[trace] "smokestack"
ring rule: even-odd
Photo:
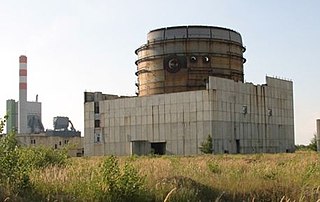
[[[22,54],[19,58],[19,95],[18,114],[18,133],[27,133],[27,57],[23,55]]]

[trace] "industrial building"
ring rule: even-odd
[[[317,148],[317,152],[320,152],[320,119],[317,119],[316,122],[316,131],[317,129],[316,136],[316,140]]]
[[[12,99],[8,100],[6,104],[7,106],[8,119],[6,127],[7,133],[13,130],[19,133],[39,133],[44,131],[43,125],[41,121],[41,104],[38,100],[38,95],[35,102],[28,102],[27,99],[27,57],[22,54],[19,58],[19,102]]]
[[[7,100],[6,104],[8,119],[7,118],[6,129],[7,133],[14,131],[19,144],[26,146],[42,146],[51,147],[57,149],[69,145],[70,149],[69,154],[72,156],[81,156],[83,153],[83,139],[80,132],[75,129],[68,117],[54,117],[54,130],[45,130],[42,123],[41,102],[38,101],[38,94],[34,102],[27,101],[27,58],[24,54],[19,57],[19,102],[12,99]]]
[[[17,140],[20,145],[31,147],[35,147],[39,146],[48,147],[56,149],[61,149],[67,147],[69,155],[75,157],[83,156],[84,152],[83,143],[83,139],[80,132],[76,130],[71,122],[68,117],[54,117],[53,122],[54,130],[47,129],[46,131],[39,133],[30,133],[24,134],[18,133],[16,136]]]
[[[162,154],[191,155],[200,153],[199,148],[209,135],[213,138],[213,153],[261,153],[294,152],[294,140],[293,85],[292,81],[269,77],[264,84],[258,85],[244,82],[244,70],[243,65],[246,60],[243,55],[246,49],[243,45],[241,36],[238,32],[226,28],[207,26],[178,26],[153,30],[148,33],[147,42],[135,51],[138,57],[136,62],[137,68],[137,96],[129,97],[105,94],[98,92],[84,92],[84,111],[85,133],[84,140],[85,156],[110,154],[123,155],[137,154],[142,155],[151,153]]]

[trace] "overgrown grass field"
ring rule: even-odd
[[[204,155],[184,157],[172,156],[116,157],[112,156],[100,157],[69,158],[64,165],[54,165],[33,169],[30,173],[30,187],[28,191],[14,195],[5,191],[1,194],[7,194],[7,200],[17,200],[68,201],[188,201],[317,201],[320,197],[320,155],[314,152],[303,151],[292,154],[266,154],[244,155]]]
[[[19,147],[13,133],[0,138],[0,201],[131,201],[260,201],[320,201],[320,153],[308,151],[302,151],[291,154],[219,155],[203,155],[183,157],[175,156],[139,156],[117,157],[113,156],[97,157],[67,158],[67,150],[56,150],[48,148],[25,148]],[[0,134],[6,122],[0,118]]]

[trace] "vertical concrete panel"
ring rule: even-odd
[[[177,114],[175,113],[171,113],[170,116],[171,114],[170,119],[171,120],[170,123],[176,123],[177,121]]]
[[[137,130],[136,132],[137,125],[131,125],[130,128],[130,133],[129,133],[131,137],[131,139],[136,139],[137,135]]]
[[[173,135],[171,129],[171,123],[167,123],[164,125],[165,129],[165,137],[168,142],[171,142],[173,139]]]
[[[200,143],[203,142],[204,138],[203,123],[202,121],[198,121],[196,124],[197,132],[197,137],[198,143],[202,144]]]
[[[145,124],[142,124],[141,129],[141,137],[138,139],[144,140],[148,140],[149,136],[148,135],[148,127],[147,126],[149,125]]]
[[[177,113],[177,104],[172,104],[170,107],[170,113]]]
[[[154,129],[152,124],[147,124],[147,138],[150,142],[154,142],[155,141],[154,136]]]
[[[142,131],[143,127],[142,129],[142,125],[138,125],[134,128],[136,128],[136,135],[134,140],[146,140],[148,139],[144,138],[146,136],[143,136]]]
[[[165,126],[164,122],[162,123],[160,123],[159,126],[159,141],[166,141],[165,132]]]
[[[203,122],[203,118],[204,114],[203,111],[197,111],[196,114],[196,120],[201,122],[202,120]]]
[[[196,112],[197,110],[197,103],[195,102],[191,102],[190,105],[190,112]]]

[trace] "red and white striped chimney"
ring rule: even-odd
[[[25,55],[21,55],[19,58],[19,95],[18,114],[18,133],[27,133],[27,58]]]

